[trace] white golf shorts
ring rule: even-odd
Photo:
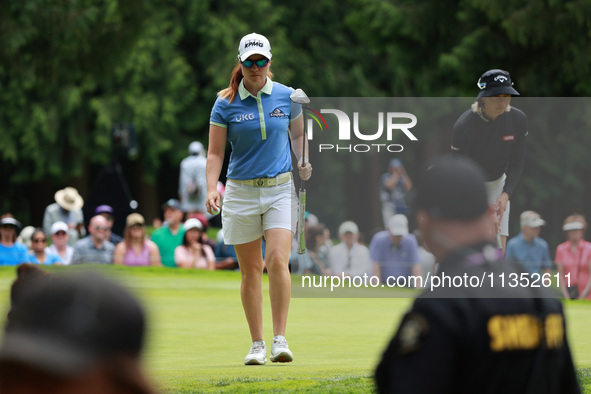
[[[289,230],[295,233],[297,221],[298,199],[296,195],[294,183],[290,181],[277,186],[265,187],[248,186],[230,181],[227,182],[223,201],[222,218],[222,224],[225,244],[231,245],[247,243],[260,238],[267,229],[280,228]]]
[[[499,179],[485,183],[487,189],[489,201],[490,205],[491,204],[495,203],[498,198],[502,194],[505,183],[506,177],[504,173]],[[508,201],[506,208],[501,221],[500,227],[501,231],[500,235],[507,236],[509,235],[509,223],[510,205],[510,201]]]

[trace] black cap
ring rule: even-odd
[[[145,319],[143,311],[137,300],[130,293],[114,282],[99,274],[86,272],[33,280],[27,283],[27,288],[22,290],[13,304],[0,351],[0,362],[17,362],[50,373],[63,376],[74,376],[113,356],[124,355],[139,357],[143,343],[145,328]]]
[[[481,89],[477,97],[479,98],[484,97],[489,97],[503,94],[520,95],[512,86],[513,84],[509,72],[498,69],[487,70],[484,74],[482,74],[477,83],[477,86]]]
[[[488,200],[484,174],[480,167],[471,159],[455,154],[441,157],[432,162],[422,173],[417,184],[414,198],[415,208],[425,210],[433,219],[448,219],[462,221],[468,221],[477,218],[486,213],[488,206]]]

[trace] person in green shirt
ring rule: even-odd
[[[177,246],[181,245],[184,236],[185,230],[182,224],[183,212],[180,207],[180,202],[175,199],[169,199],[163,206],[165,225],[155,231],[152,235],[151,240],[158,246],[161,256],[163,266],[168,267],[177,267],[174,258],[174,251]]]

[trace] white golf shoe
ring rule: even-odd
[[[270,360],[273,362],[278,362],[285,363],[293,361],[293,355],[289,348],[288,344],[284,336],[278,335],[273,338],[273,343],[272,343]]]
[[[267,349],[264,341],[257,341],[259,340],[253,342],[249,352],[244,360],[244,365],[262,365],[266,364]]]

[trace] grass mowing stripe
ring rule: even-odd
[[[404,312],[411,305],[412,299],[388,298],[292,298],[286,336],[295,357],[294,362],[289,364],[268,364],[264,366],[243,366],[242,361],[250,346],[250,339],[240,300],[240,274],[236,272],[213,272],[160,268],[141,268],[110,266],[96,268],[122,282],[140,297],[148,313],[149,327],[144,363],[150,377],[164,392],[179,393],[208,392],[296,392],[300,393],[329,392],[370,392],[374,389],[372,377],[373,370]],[[591,345],[587,327],[591,322],[591,302],[566,301],[564,305],[567,317],[569,340],[585,392],[591,392]],[[9,289],[15,273],[14,267],[0,267],[0,305],[7,311]],[[265,337],[268,344],[273,336],[268,295],[268,281],[265,275],[264,304]],[[79,267],[49,267],[48,270],[59,272],[83,269]]]

